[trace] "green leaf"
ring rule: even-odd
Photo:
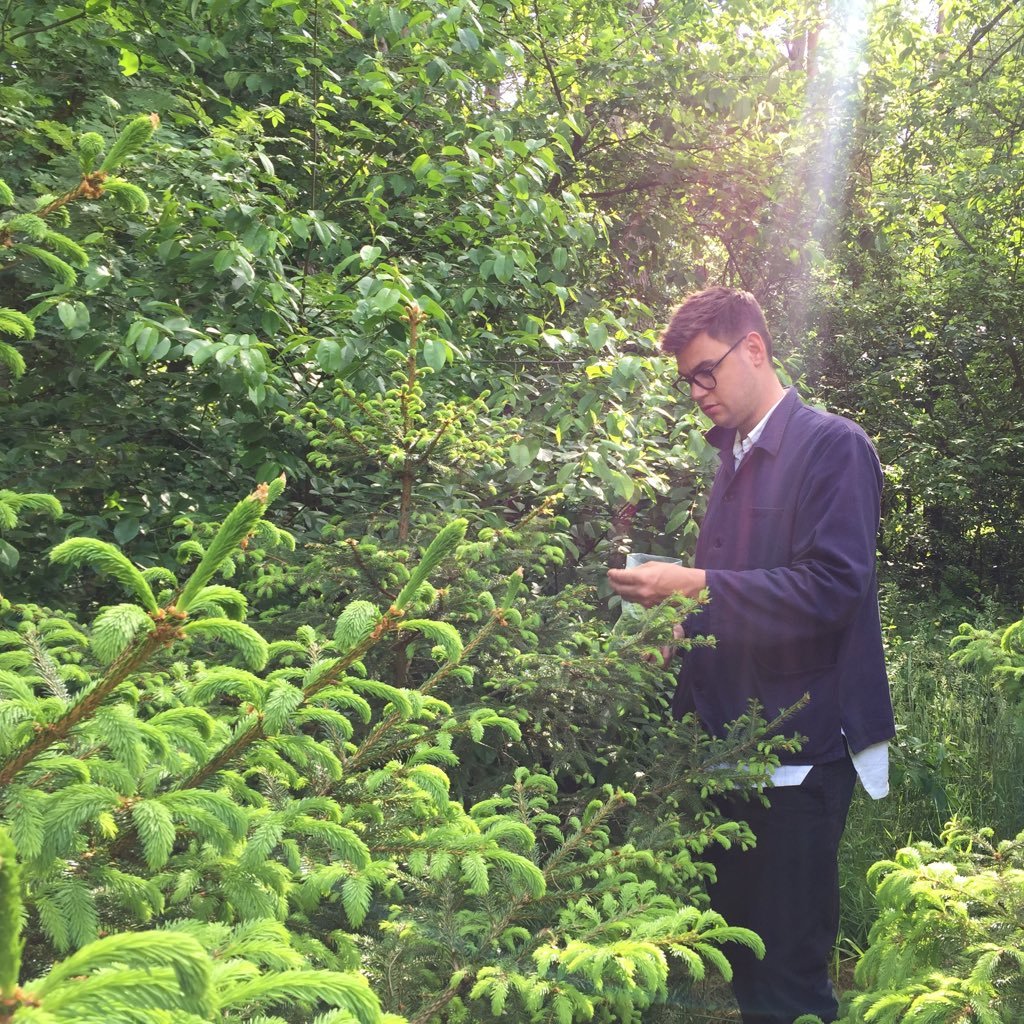
[[[318,363],[326,373],[337,373],[343,368],[343,351],[341,347],[335,340],[325,339],[318,342],[316,348],[316,358]]]
[[[509,460],[518,468],[523,468],[529,464],[534,457],[528,445],[523,443],[515,443],[509,447]]]
[[[9,543],[0,538],[0,567],[2,567],[13,570],[18,564],[20,557],[19,551]]]
[[[442,340],[432,337],[428,337],[423,344],[423,357],[426,364],[436,371],[442,370],[448,358],[448,347]]]
[[[471,53],[477,51],[480,47],[480,40],[478,35],[473,29],[466,27],[458,28],[458,38],[464,48]]]
[[[598,351],[604,348],[608,340],[608,332],[607,327],[603,324],[598,323],[589,325],[587,333],[587,340],[592,349]]]
[[[140,531],[140,525],[139,520],[133,517],[127,517],[118,521],[113,530],[114,537],[122,546],[126,544],[137,536]]]
[[[124,76],[129,77],[137,73],[140,67],[140,59],[138,54],[131,50],[121,48],[119,52],[119,65]]]
[[[637,492],[636,486],[630,477],[623,473],[617,471],[613,471],[610,475],[614,490],[617,496],[628,502],[632,501]]]
[[[494,273],[498,280],[503,283],[509,283],[512,279],[515,267],[514,259],[508,254],[504,253],[500,253],[495,256],[494,263]]]
[[[386,286],[381,288],[374,294],[370,300],[372,306],[378,311],[383,313],[392,309],[399,304],[402,298],[402,294],[400,290],[396,288]]]
[[[62,323],[67,329],[71,330],[78,326],[79,316],[78,310],[75,304],[68,302],[61,302],[56,306],[58,315]]]

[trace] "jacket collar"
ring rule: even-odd
[[[772,455],[777,455],[784,431],[793,412],[802,403],[794,387],[788,387],[784,396],[768,420],[760,437],[753,447],[757,449],[763,449]],[[716,426],[703,434],[707,441],[719,450],[720,454],[727,452],[731,453],[736,432],[735,428],[727,428]]]

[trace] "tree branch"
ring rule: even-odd
[[[557,103],[563,113],[567,113],[567,109],[559,82],[545,45],[543,33],[538,31],[538,37],[542,59],[547,69]],[[541,24],[541,15],[537,0],[533,0],[532,4],[538,30]]]
[[[11,36],[10,41],[12,43],[25,36],[51,30],[86,17],[88,12],[84,10],[76,14],[57,21],[51,24],[27,28]],[[3,28],[5,29],[7,18],[6,13]]]
[[[660,176],[643,178],[637,180],[615,188],[594,192],[583,193],[584,198],[597,200],[611,198],[627,194],[653,191],[661,187],[668,185]]]
[[[955,235],[961,242],[973,255],[977,255],[977,251],[975,247],[963,233],[954,220],[950,216],[947,208],[942,215],[946,223]]]

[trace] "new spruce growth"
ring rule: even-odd
[[[159,116],[151,114],[134,117],[115,139],[98,169],[94,166],[105,146],[102,136],[93,131],[76,136],[66,125],[44,120],[37,122],[36,129],[65,151],[77,157],[81,172],[81,180],[61,195],[47,193],[35,200],[31,210],[24,208],[34,200],[19,199],[4,181],[0,179],[0,207],[22,207],[9,214],[0,213],[0,255],[13,262],[27,260],[42,266],[54,280],[61,291],[75,287],[78,282],[78,273],[89,266],[89,257],[85,248],[62,231],[52,228],[49,221],[66,217],[68,206],[82,201],[97,200],[107,194],[120,206],[135,215],[148,210],[148,197],[137,185],[111,175],[115,170],[146,147],[159,124]],[[26,371],[25,359],[16,348],[3,339],[5,335],[16,340],[31,340],[35,334],[34,316],[12,308],[0,307],[0,364],[16,379]],[[50,308],[57,300],[51,300],[35,310]]]

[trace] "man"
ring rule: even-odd
[[[810,702],[786,721],[785,731],[807,737],[801,750],[775,772],[767,810],[756,800],[726,799],[721,807],[729,816],[748,821],[758,840],[755,850],[715,853],[717,881],[711,888],[712,904],[731,924],[749,927],[762,937],[767,951],[760,961],[744,948],[732,953],[734,991],[746,1024],[788,1024],[805,1012],[833,1022],[839,1013],[827,966],[837,936],[839,907],[837,853],[857,773],[875,798],[887,793],[887,741],[895,735],[878,614],[875,557],[882,477],[877,456],[865,433],[849,420],[810,408],[779,382],[772,361],[772,342],[761,308],[750,293],[716,286],[687,297],[662,334],[662,349],[678,361],[677,389],[688,394],[715,425],[706,436],[720,450],[721,462],[712,487],[692,568],[657,562],[608,573],[612,587],[625,599],[649,607],[678,592],[693,598],[706,588],[711,601],[684,621],[686,635],[714,635],[717,645],[686,652],[674,703],[675,714],[694,709],[707,728],[719,736],[757,698],[769,720],[808,693]]]

